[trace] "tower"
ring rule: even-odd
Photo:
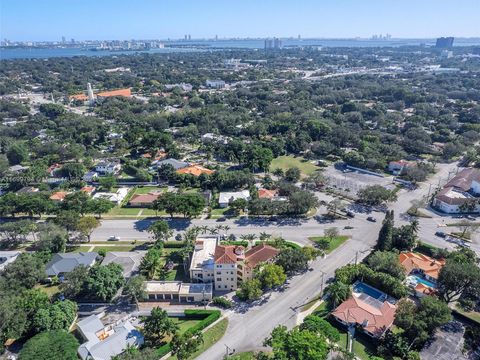
[[[92,88],[90,83],[87,83],[87,91],[89,103],[91,106],[95,103],[95,99]]]

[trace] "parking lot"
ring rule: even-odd
[[[329,179],[330,185],[338,189],[343,190],[348,189],[349,194],[355,194],[363,187],[374,185],[380,185],[388,188],[393,187],[393,177],[391,176],[382,177],[360,172],[359,171],[345,170],[341,167],[332,165],[325,169],[324,175]]]
[[[452,321],[436,331],[433,341],[424,348],[420,353],[421,359],[428,360],[450,360],[454,359],[458,360],[467,359],[462,353],[463,343],[463,336],[465,329],[461,323],[457,321]]]

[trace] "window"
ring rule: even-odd
[[[217,275],[221,275],[221,272],[219,271],[216,272]]]
[[[222,265],[217,265],[218,268],[222,268]]]
[[[227,288],[227,285],[225,285],[225,288]]]
[[[221,281],[222,279],[221,278],[217,278],[216,281]]]

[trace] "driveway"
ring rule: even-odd
[[[436,331],[433,341],[422,349],[420,355],[422,360],[460,360],[465,359],[469,359],[462,354],[463,343],[463,336],[465,329],[461,323],[457,321],[452,321]]]

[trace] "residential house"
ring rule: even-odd
[[[409,161],[403,160],[399,160],[397,161],[391,161],[388,166],[388,171],[394,175],[396,176],[401,174],[406,171],[407,168],[413,166],[415,163]]]
[[[50,197],[50,200],[57,202],[62,202],[69,193],[70,195],[70,192],[62,191],[56,191],[58,192],[54,192]]]
[[[21,173],[25,171],[29,168],[29,166],[15,165],[8,168],[10,169],[8,171],[11,173]]]
[[[278,195],[278,191],[277,189],[273,190],[266,189],[264,188],[259,188],[257,194],[258,194],[258,198],[271,199],[269,200],[280,201],[286,201],[288,200],[287,197],[281,196]]]
[[[177,281],[147,281],[145,288],[149,301],[169,301],[185,303],[186,302],[198,302],[211,301],[213,296],[213,286],[209,283],[184,283]]]
[[[89,171],[83,176],[83,180],[87,182],[92,182],[98,179],[98,173],[94,171]]]
[[[207,86],[205,87],[216,89],[221,89],[225,88],[226,85],[225,81],[216,79],[214,80],[206,80],[205,84]]]
[[[94,186],[90,186],[86,185],[88,186],[84,186],[79,190],[82,192],[90,196],[92,196],[96,189]]]
[[[170,165],[176,170],[182,169],[188,167],[189,165],[189,163],[175,159],[171,158],[166,159],[162,160],[161,160],[156,163],[155,166],[157,168],[162,167],[160,166],[168,164]]]
[[[278,249],[263,243],[257,245],[246,251],[243,262],[237,264],[237,274],[240,281],[244,281],[253,278],[253,270],[259,265],[263,263],[271,263],[276,258],[280,251]]]
[[[46,170],[50,177],[54,177],[56,172],[62,168],[62,165],[57,163],[55,163],[48,167],[47,170]]]
[[[31,186],[26,186],[24,187],[23,187],[16,192],[17,194],[26,193],[34,193],[39,191],[39,188]]]
[[[243,246],[227,245],[217,245],[215,250],[214,259],[214,277],[215,289],[219,291],[233,291],[237,289],[239,276],[237,273],[237,268],[239,263],[243,263],[245,260],[245,255]]]
[[[480,189],[480,169],[472,168],[467,168],[461,171],[444,186],[443,189],[436,194],[432,202],[433,207],[445,213],[460,213],[465,212],[480,213],[480,205],[479,201]]]
[[[98,192],[93,195],[93,199],[104,199],[109,201],[117,205],[120,205],[127,195],[130,189],[123,187],[122,188],[118,188],[116,192]]]
[[[21,253],[18,251],[0,251],[0,272],[8,265],[14,262]]]
[[[140,251],[136,251],[120,252],[116,252],[108,251],[102,262],[102,265],[107,265],[111,263],[119,264],[122,268],[124,277],[128,278],[138,273],[138,270],[142,259],[146,253],[146,251]]]
[[[374,297],[364,292],[357,292],[354,290],[351,297],[339,305],[331,314],[338,322],[348,327],[355,326],[361,329],[364,333],[373,338],[379,338],[383,336],[387,330],[389,330],[393,324],[395,318],[395,314],[397,306],[393,303],[387,300],[383,300],[382,296],[378,297]],[[369,293],[382,293],[377,289],[371,288],[367,285]]]
[[[46,272],[49,277],[57,276],[61,276],[72,271],[76,266],[83,265],[89,267],[93,266],[95,264],[98,254],[95,252],[81,252],[75,253],[60,253],[54,254],[52,258],[46,265]]]
[[[204,167],[200,165],[193,165],[177,170],[177,174],[186,174],[190,175],[199,176],[203,174],[210,175],[214,173],[215,171]]]
[[[436,292],[437,282],[441,268],[445,265],[445,259],[435,259],[420,253],[408,252],[399,254],[399,262],[405,270],[405,274],[407,275],[407,284],[417,297],[421,297],[426,295],[430,295]]]
[[[232,192],[220,192],[219,197],[219,207],[224,208],[228,207],[229,203],[235,200],[239,199],[243,199],[247,201],[250,200],[250,194],[249,190],[242,190],[244,191]]]
[[[154,201],[158,199],[161,194],[161,192],[149,192],[151,193],[143,194],[137,194],[132,196],[132,197],[129,201],[129,206],[134,207],[150,207],[153,203]]]
[[[119,161],[100,161],[100,162],[96,164],[95,169],[96,172],[103,175],[115,175],[120,172],[121,168],[121,165]]]
[[[129,319],[105,326],[100,319],[102,314],[88,316],[77,323],[77,329],[85,341],[78,349],[78,354],[82,360],[109,360],[122,353],[128,348],[133,347],[140,347],[144,342],[144,338],[141,332],[135,328]]]

